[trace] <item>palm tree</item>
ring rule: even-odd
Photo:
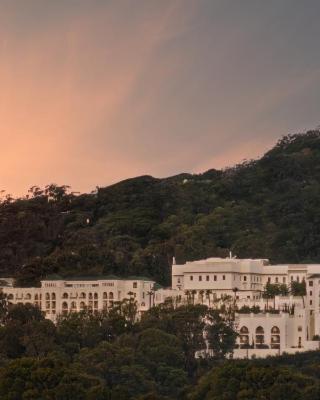
[[[192,302],[194,306],[194,304],[195,296],[197,292],[196,290],[192,290],[191,292],[192,298]]]
[[[235,318],[236,303],[237,297],[236,295],[239,289],[236,287],[235,286],[232,290],[234,294],[233,305],[233,318]]]
[[[208,298],[209,302],[209,308],[211,304],[211,298],[212,290],[211,289],[207,289],[206,292],[206,297]]]
[[[149,308],[151,308],[151,298],[154,294],[155,293],[151,290],[152,291],[148,291],[147,294],[149,297]]]
[[[204,290],[200,290],[199,293],[201,299],[201,303],[203,304],[204,296],[205,291]]]
[[[304,297],[306,294],[306,283],[304,279],[301,283],[297,281],[293,281],[291,282],[290,293],[294,296],[301,296],[303,304],[303,308],[305,308],[305,302]]]
[[[185,294],[187,297],[187,302],[189,305],[191,297],[191,293],[188,289],[187,291],[186,289]]]

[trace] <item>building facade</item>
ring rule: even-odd
[[[276,355],[280,353],[302,351],[319,348],[319,340],[312,340],[320,337],[320,264],[299,264],[271,265],[267,259],[239,259],[231,258],[213,258],[185,263],[180,265],[173,263],[172,268],[172,288],[164,290],[157,291],[155,295],[155,305],[164,302],[166,298],[171,297],[175,303],[202,303],[212,307],[218,307],[224,299],[229,298],[229,303],[240,309],[235,318],[235,325],[238,332],[237,347],[234,354],[235,357]],[[263,293],[267,283],[286,285],[289,293],[291,284],[295,282],[305,282],[306,286],[305,296],[294,297],[290,295],[276,296],[272,299],[263,297]],[[245,307],[261,311],[243,313],[239,311]]]
[[[105,278],[74,278],[70,279],[52,278],[41,281],[41,287],[21,288],[10,286],[2,286],[2,292],[6,294],[9,304],[32,304],[38,306],[44,313],[47,318],[55,321],[59,314],[66,314],[69,312],[78,312],[87,309],[94,312],[103,310],[112,307],[114,303],[125,299],[132,298],[137,302],[138,312],[140,314],[149,309],[153,304],[153,289],[155,282],[150,280],[138,278],[134,279],[121,279]]]

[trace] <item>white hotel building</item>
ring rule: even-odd
[[[130,297],[136,299],[139,315],[154,305],[160,304],[170,297],[177,305],[189,302],[203,303],[211,307],[218,307],[222,299],[229,295],[229,304],[236,303],[239,310],[243,306],[259,306],[261,311],[257,313],[236,313],[235,322],[239,335],[234,357],[242,357],[274,355],[285,352],[292,353],[319,348],[319,340],[313,340],[320,332],[320,264],[304,264],[270,265],[268,260],[262,259],[211,258],[179,265],[172,264],[172,288],[153,291],[155,282],[146,278],[121,279],[113,277],[79,278],[63,279],[59,277],[52,277],[41,281],[41,287],[25,288],[14,287],[9,280],[7,285],[0,285],[0,289],[7,295],[8,302],[12,304],[33,304],[39,306],[47,318],[55,321],[58,315],[88,309],[96,312],[113,306],[114,302]],[[264,299],[262,293],[267,282],[290,285],[294,281],[301,281],[306,281],[306,293],[305,297],[277,296],[273,299]]]
[[[41,287],[20,288],[10,285],[1,287],[2,292],[6,294],[9,304],[30,304],[37,305],[44,312],[45,317],[54,321],[59,314],[65,314],[69,312],[77,312],[87,309],[96,312],[113,306],[114,302],[132,298],[137,302],[138,312],[140,314],[149,309],[153,302],[153,289],[155,282],[150,280],[141,278],[123,279],[112,277],[79,278],[63,279],[60,277],[55,276],[41,281]]]
[[[276,354],[284,352],[288,353],[319,348],[319,341],[312,340],[316,335],[320,335],[320,264],[302,264],[270,265],[269,261],[265,259],[210,258],[203,260],[190,262],[180,265],[172,264],[172,289],[160,290],[155,293],[155,305],[163,302],[166,298],[171,297],[178,303],[192,302],[205,304],[213,307],[219,305],[219,299],[228,296],[232,305],[234,301],[239,309],[243,306],[258,306],[262,312],[245,314],[240,312],[236,314],[236,327],[239,333],[238,342],[239,349],[235,350],[234,357],[242,357],[254,355],[261,356]],[[264,288],[268,281],[273,284],[285,284],[290,288],[291,281],[301,281],[306,281],[306,296],[302,297],[284,296],[277,296],[273,299],[263,299]],[[272,310],[275,305],[276,312]]]

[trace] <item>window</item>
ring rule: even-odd
[[[310,290],[309,294],[311,297],[313,293],[312,290]]]
[[[302,326],[298,326],[298,332],[302,332]]]
[[[182,283],[181,282],[180,278],[178,278],[177,281],[178,284]]]
[[[244,276],[244,280],[246,283],[247,279],[247,276]]]
[[[300,282],[300,279],[298,275],[296,280],[298,281],[296,282]]]
[[[312,300],[310,300],[310,305],[312,305]]]
[[[256,343],[257,345],[262,344],[264,344],[264,329],[260,326],[256,328]]]
[[[137,288],[137,282],[133,282],[133,288]]]
[[[271,348],[278,349],[280,348],[280,330],[277,326],[273,326],[271,330]]]
[[[275,280],[276,283],[278,283],[278,277],[276,277]]]
[[[268,277],[268,283],[271,283],[271,277]]]
[[[282,282],[283,280],[283,284],[287,283],[286,282],[286,278],[284,276]]]
[[[247,327],[246,326],[242,326],[240,330],[240,346],[247,346],[249,343],[249,331]]]
[[[291,276],[291,283],[293,280],[293,276]]]
[[[68,297],[68,293],[63,293],[63,294],[62,298],[65,299],[69,298]]]
[[[313,281],[309,281],[309,286],[312,287],[313,285]]]
[[[113,298],[113,292],[110,292],[109,295],[109,299],[112,300],[113,300],[114,296]]]
[[[206,281],[209,281],[209,276],[207,274],[206,279]]]
[[[202,281],[202,276],[200,274],[199,279],[199,281]]]
[[[222,278],[223,278],[224,281],[225,279],[225,275],[224,274]]]
[[[191,274],[190,279],[190,281],[193,281],[193,276]]]
[[[217,281],[217,275],[214,275],[214,281]]]

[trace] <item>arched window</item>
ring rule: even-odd
[[[246,326],[242,326],[240,330],[240,348],[247,347],[249,344],[249,331],[247,327]]]
[[[81,299],[85,299],[86,297],[86,293],[84,292],[83,291],[80,295],[80,296]]]
[[[271,330],[271,348],[279,349],[280,347],[280,330],[277,326],[273,326]]]
[[[9,300],[12,300],[14,298],[13,294],[9,294],[8,297]]]
[[[68,305],[67,302],[63,302],[62,304],[62,308],[63,310],[67,310],[68,309]]]
[[[256,329],[256,343],[257,345],[261,345],[264,344],[264,331],[263,327],[259,326]]]
[[[92,299],[93,297],[92,293],[89,293],[89,299]]]
[[[51,294],[51,299],[54,300],[56,300],[56,294],[54,293]]]
[[[107,299],[107,297],[108,297],[106,292],[104,292],[103,295],[103,299]]]
[[[30,300],[31,299],[31,295],[32,294],[28,293],[25,295],[25,299]]]
[[[38,299],[38,294],[35,294],[35,301],[39,300]]]
[[[245,326],[243,326],[242,328],[241,326],[240,333],[244,334],[248,334],[249,332],[248,328]]]
[[[84,302],[80,302],[80,310],[84,310],[85,308],[85,303]]]
[[[64,299],[68,299],[68,293],[63,293],[62,299],[63,298]]]
[[[76,307],[76,302],[74,301],[72,301],[71,304],[71,309],[74,310],[78,307]]]
[[[109,299],[112,300],[113,300],[114,296],[113,298],[113,292],[110,292],[109,295]]]
[[[98,299],[98,294],[96,293],[94,293],[94,299]]]
[[[51,294],[47,293],[45,295],[46,300],[50,300],[50,295]]]

